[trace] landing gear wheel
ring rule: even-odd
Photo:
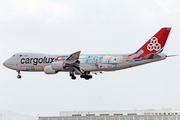
[[[84,78],[84,75],[80,75],[80,78]]]
[[[72,70],[69,74],[69,75],[73,81],[74,80],[76,79],[76,76],[75,76],[73,71]]]
[[[89,75],[89,79],[92,79],[93,76],[91,75]]]
[[[69,74],[70,77],[74,76],[74,72],[72,70]]]
[[[18,75],[17,78],[20,79],[23,77],[20,75]]]
[[[80,75],[80,77],[85,79],[86,80],[92,79],[93,76],[89,74],[84,74]]]
[[[85,80],[89,80],[89,77],[85,77]]]
[[[16,71],[18,72],[17,78],[19,79],[23,77],[20,75],[20,71]]]
[[[75,80],[76,78],[76,76],[71,76],[72,80]]]

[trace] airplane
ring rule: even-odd
[[[166,59],[167,55],[161,52],[163,51],[163,50],[171,29],[170,27],[165,27],[163,28],[162,28],[153,36],[140,48],[135,52],[131,54],[123,54],[125,55],[119,54],[88,54],[80,55],[80,51],[78,51],[69,55],[54,55],[35,53],[19,53],[15,54],[4,62],[3,65],[8,68],[14,70],[18,72],[17,78],[20,79],[21,77],[21,71],[30,72],[43,72],[47,74],[56,74],[59,72],[69,72],[69,76],[74,80],[76,79],[76,75],[78,75],[86,80],[88,80],[92,78],[93,77],[90,73],[98,74],[96,73],[101,73],[107,71],[113,71],[125,69],[137,66],[154,62],[159,61]]]

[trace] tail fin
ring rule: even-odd
[[[170,32],[171,28],[167,27],[163,28],[162,28],[152,37],[138,50],[135,53],[128,55],[134,58],[135,59],[139,59],[144,57],[150,54],[157,54],[162,52],[164,48],[166,41]]]

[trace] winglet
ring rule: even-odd
[[[166,42],[171,29],[170,27],[165,27],[163,28],[162,28],[153,36],[139,49],[134,53],[129,55],[130,56],[134,59],[139,59],[144,57],[150,54],[157,54],[162,52],[164,48]]]

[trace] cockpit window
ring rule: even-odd
[[[14,55],[11,57],[15,57],[15,53]]]
[[[19,55],[19,57],[22,57],[22,55]]]

